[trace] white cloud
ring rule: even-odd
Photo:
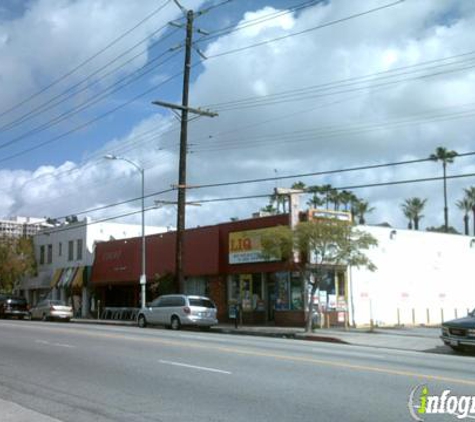
[[[309,91],[301,92],[301,101],[282,101],[263,107],[223,111],[216,105],[220,117],[211,119],[204,117],[190,125],[189,138],[190,146],[188,183],[195,184],[264,177],[280,176],[426,157],[440,145],[462,152],[473,150],[474,117],[455,119],[448,114],[464,110],[473,112],[475,106],[455,107],[473,102],[475,72],[467,61],[467,69],[419,80],[409,80],[420,74],[409,68],[399,78],[400,84],[378,86],[390,78],[358,85],[366,89],[336,93],[359,86],[339,83],[337,89],[320,91],[319,96],[309,96]],[[297,15],[290,15],[220,37],[206,48],[209,57],[191,89],[190,105],[195,107],[304,88],[386,71],[471,51],[475,42],[475,6],[454,1],[435,2],[407,1],[397,6],[309,33],[217,58],[211,56],[309,28],[384,4],[380,1],[356,2],[335,1],[320,4]],[[12,209],[22,213],[57,215],[139,195],[137,177],[127,165],[97,163],[94,167],[82,163],[66,183],[64,178],[51,179],[33,192],[24,189],[21,198],[10,194],[0,213],[10,214]],[[138,123],[133,132],[104,146],[103,153],[116,149],[146,166],[148,193],[165,189],[177,181],[177,153],[178,131],[150,137],[140,143],[132,141],[139,134],[158,126],[166,128],[172,120],[156,118]],[[442,181],[356,190],[356,194],[368,199],[377,209],[367,219],[371,222],[386,221],[401,228],[406,226],[400,207],[404,199],[415,195],[428,199],[422,226],[443,224]],[[93,5],[100,8],[101,22],[109,22],[106,18],[137,22],[140,12],[131,20],[132,6],[108,7],[109,3],[83,0],[63,12],[64,1],[55,1],[54,26],[47,25],[48,38],[56,40],[54,30],[63,34],[56,47],[38,61],[39,68],[47,69],[53,63],[64,70],[71,56],[58,57],[71,44],[72,33],[86,33],[97,27],[97,22],[89,22],[84,28],[82,18]],[[427,163],[415,165],[301,179],[308,184],[330,183],[335,186],[350,186],[441,175],[440,164]],[[188,210],[189,225],[213,223],[237,216],[244,217],[265,204],[264,200],[218,203]],[[10,49],[16,49],[11,70],[21,82],[14,83],[15,91],[21,85],[30,90],[35,80],[20,71],[22,61],[31,60],[31,50],[27,46],[37,32],[30,33],[16,39],[13,32]],[[270,192],[276,182],[262,184],[234,186],[189,192],[190,198],[249,195]],[[113,36],[112,25],[104,25],[96,39],[74,45],[71,55],[85,57]],[[449,197],[451,205],[461,197],[463,187],[475,184],[472,179],[449,180]],[[475,172],[474,158],[460,157],[449,168],[450,174]],[[154,224],[175,224],[173,206],[149,213]],[[23,24],[34,22],[30,16],[36,11],[38,31],[44,25],[47,2],[40,2],[25,16]],[[24,173],[10,172],[3,185],[8,192],[15,179],[29,179]],[[462,214],[452,205],[450,211],[451,223],[461,230]],[[267,7],[260,11],[245,14],[242,23],[273,12],[273,8]],[[431,73],[442,72],[446,67],[432,67]],[[374,128],[370,131],[356,131],[363,126]],[[132,143],[134,149],[119,149]],[[112,214],[109,209],[96,215]],[[166,149],[157,151],[157,143]],[[48,197],[56,205],[48,206]],[[278,183],[290,185],[293,180]]]

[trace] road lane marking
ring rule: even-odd
[[[159,360],[160,363],[175,366],[183,367],[200,370],[218,373],[226,374],[230,375],[232,374],[231,372],[213,368],[198,366],[187,364],[176,362],[163,360]]]
[[[57,343],[53,343],[43,340],[36,340],[35,342],[39,344],[41,344],[58,347],[71,348],[75,348],[76,346],[71,345],[67,344]]]
[[[298,357],[273,353],[261,352],[253,350],[240,349],[225,347],[218,347],[195,343],[187,342],[185,347],[190,348],[220,351],[232,354],[238,354],[252,356],[268,357],[284,361],[293,361],[302,362],[337,368],[368,372],[402,376],[440,382],[450,382],[463,385],[475,386],[475,380],[471,380],[460,378],[455,378],[439,375],[433,375],[395,369],[382,366],[376,366],[360,365],[312,358]],[[90,337],[132,341],[136,342],[139,341],[159,344],[177,347],[184,347],[183,342],[156,338],[145,338],[141,336],[133,336],[120,334],[116,334],[89,332],[75,330],[73,334],[80,334]],[[64,328],[50,327],[42,327],[42,329],[71,334],[70,330]],[[15,326],[27,329],[32,327],[30,326],[19,324]]]

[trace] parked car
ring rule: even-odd
[[[0,295],[0,318],[7,318],[14,317],[20,319],[29,318],[29,312],[28,305],[26,299],[22,297],[18,297],[10,295]]]
[[[67,305],[64,301],[57,300],[46,299],[41,301],[35,306],[30,309],[31,319],[40,319],[44,321],[51,320],[58,320],[69,321],[73,316],[73,310],[71,306]]]
[[[442,331],[441,338],[443,342],[454,350],[459,351],[468,348],[475,348],[475,309],[465,317],[445,322],[442,325]]]
[[[195,326],[206,329],[218,323],[216,306],[211,299],[203,296],[185,295],[178,294],[176,295],[164,295],[159,297],[153,301],[145,308],[140,310],[137,319],[139,327],[144,327],[148,325],[161,325],[168,326],[175,330],[179,329],[183,326]]]

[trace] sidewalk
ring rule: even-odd
[[[436,327],[411,327],[389,328],[376,328],[372,331],[367,328],[350,328],[346,330],[344,328],[316,329],[311,333],[306,333],[303,328],[295,327],[253,326],[240,326],[236,328],[231,324],[219,324],[211,328],[210,332],[223,334],[286,338],[311,341],[317,341],[373,347],[420,351],[433,351],[445,347],[439,338],[440,329]],[[136,322],[132,321],[81,319],[73,319],[73,323],[114,325],[119,326],[136,326]]]

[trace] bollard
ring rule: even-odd
[[[459,318],[458,317],[458,311],[456,307],[455,309],[455,313],[454,311],[455,319]]]
[[[415,310],[416,309],[412,308],[412,324],[415,325],[416,325]]]
[[[442,307],[441,309],[441,323],[445,322],[444,321],[444,311]]]
[[[399,326],[401,325],[400,314],[400,310],[401,309],[397,308],[397,325]]]
[[[430,311],[428,307],[426,310],[426,318],[427,324],[429,327],[430,323]]]

